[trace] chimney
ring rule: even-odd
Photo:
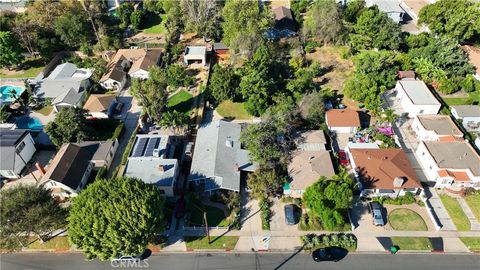
[[[163,172],[165,172],[165,169],[163,165],[158,165],[157,167],[158,171]]]
[[[396,187],[397,187],[397,188],[402,186],[404,182],[404,178],[402,177],[395,177],[393,181],[393,186]]]
[[[43,166],[38,162],[35,163],[36,168],[40,171],[41,175],[44,176],[46,172]]]
[[[241,171],[240,170],[240,168],[238,164],[238,163],[235,163],[234,167],[234,171],[237,172]]]

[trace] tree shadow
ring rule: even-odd
[[[304,249],[305,245],[303,245],[291,255],[279,265],[273,269],[277,270],[284,266],[285,264],[293,258]]]

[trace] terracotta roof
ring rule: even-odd
[[[452,135],[448,135],[446,136],[441,136],[439,137],[439,141],[444,142],[451,142],[462,141],[464,140],[463,137],[456,137]]]
[[[291,11],[289,8],[282,6],[274,8],[273,7],[273,12],[276,20],[280,20],[284,18],[289,18],[287,19],[293,20],[293,16]]]
[[[92,94],[86,102],[83,108],[91,112],[102,112],[108,110],[113,101],[116,99],[116,95],[102,94]]]
[[[464,182],[470,182],[471,180],[467,173],[464,171],[452,171],[444,169],[442,169],[438,171],[438,175],[441,177],[452,177],[455,181]]]
[[[404,182],[400,188],[421,188],[421,185],[413,168],[404,151],[400,149],[351,149],[352,157],[359,173],[363,188],[372,189],[372,188],[381,189],[396,189],[393,184],[395,178],[400,177],[404,179]]]
[[[360,127],[360,121],[359,116],[357,111],[349,109],[332,109],[328,111],[327,110],[326,117],[327,126],[332,127]]]
[[[398,71],[398,74],[399,78],[411,78],[415,79],[416,75],[414,71]]]
[[[470,63],[476,67],[476,73],[479,74],[480,74],[480,49],[469,45],[465,45],[460,47],[467,53],[469,57]]]

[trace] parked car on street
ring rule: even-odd
[[[300,215],[299,214],[299,210],[297,206],[293,204],[289,204],[284,206],[285,218],[286,224],[289,225],[294,225],[298,223]]]
[[[371,215],[372,213],[373,220],[373,224],[377,226],[384,226],[386,222],[386,218],[384,214],[384,209],[382,205],[378,202],[372,201],[374,202],[369,202],[369,208]]]
[[[344,166],[348,166],[349,164],[349,160],[348,160],[346,152],[344,150],[340,150],[338,153],[338,157],[340,165]]]
[[[128,255],[120,255],[113,259],[112,258],[112,262],[118,262],[116,263],[123,262],[137,262],[141,261],[141,255],[134,256]]]
[[[316,250],[312,252],[312,256],[313,260],[317,262],[326,261],[331,261],[336,262],[342,259],[348,254],[348,250],[338,247],[328,247],[324,248],[321,248]]]

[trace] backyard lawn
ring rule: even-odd
[[[71,247],[67,237],[63,236],[57,236],[41,244],[39,240],[35,238],[30,241],[34,241],[32,243],[28,245],[27,249],[68,249]]]
[[[193,98],[192,94],[184,90],[180,90],[175,94],[170,97],[167,102],[167,106],[170,110],[174,110],[185,113],[189,112],[191,109]]]
[[[450,217],[453,221],[458,231],[469,231],[470,229],[470,222],[469,220],[463,211],[460,205],[457,200],[449,196],[444,194],[440,194],[439,197],[440,195],[441,200],[445,207]]]
[[[16,72],[4,71],[0,71],[0,78],[35,78],[44,67],[46,63],[45,64],[45,60],[41,59],[33,59],[31,60],[25,60],[22,65],[28,66],[28,68],[24,70],[14,71]]]
[[[430,240],[426,237],[391,237],[392,243],[394,246],[398,246],[401,250],[432,250],[432,246]]]
[[[47,116],[52,112],[53,108],[53,106],[44,106],[44,107],[40,109],[35,111],[36,112],[41,114],[45,116]]]
[[[474,214],[478,222],[479,220],[480,222],[480,193],[477,192],[476,194],[472,194],[465,197],[465,199],[470,208]]]
[[[152,13],[148,15],[150,16],[146,16],[146,20],[143,24],[143,33],[148,34],[164,34],[166,33],[166,29],[164,23],[164,22],[166,18],[166,14],[161,14],[160,16]]]
[[[448,105],[450,106],[455,105],[464,105],[479,104],[480,102],[480,93],[476,92],[471,92],[473,93],[468,93],[469,97],[443,97],[444,102]]]
[[[419,214],[409,209],[403,208],[395,209],[391,211],[388,218],[390,224],[394,230],[407,231],[426,231],[428,230],[427,226],[425,222]]]
[[[473,252],[480,252],[480,237],[460,237],[461,240],[467,247],[469,249]]]
[[[211,236],[211,242],[209,245],[207,237],[184,237],[184,240],[186,243],[187,248],[192,249],[234,249],[235,246],[239,238],[238,236]]]
[[[236,119],[241,120],[251,119],[252,116],[246,111],[243,105],[243,103],[236,103],[228,100],[220,103],[216,109],[217,112],[223,117],[228,118],[232,118]]]

